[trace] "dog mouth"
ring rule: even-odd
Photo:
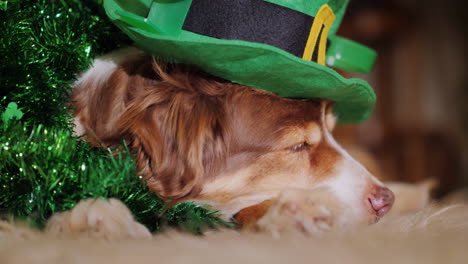
[[[392,206],[387,205],[377,209],[374,209],[372,205],[371,199],[369,197],[368,202],[368,211],[367,209],[369,216],[370,214],[370,219],[368,222],[369,225],[375,224],[375,223],[379,222],[381,218],[387,214],[391,207]]]
[[[368,225],[370,225],[378,223],[382,217],[377,216],[379,215],[374,214],[372,215],[371,216],[371,217],[368,223]]]
[[[370,210],[373,215],[376,215],[376,217],[381,218],[389,212],[392,206],[392,204],[387,204],[379,208],[374,207],[371,199],[369,198],[368,197],[368,201],[370,205],[371,210]]]
[[[390,211],[394,202],[394,195],[392,191],[385,187],[379,187],[371,193],[368,197],[367,201],[367,205],[371,213],[375,218],[374,222],[376,222]]]

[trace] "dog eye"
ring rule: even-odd
[[[311,146],[305,142],[303,142],[303,143],[295,145],[290,148],[290,150],[295,151],[300,151],[308,149]]]

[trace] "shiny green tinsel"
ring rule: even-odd
[[[160,231],[167,225],[177,227],[200,235],[208,227],[231,226],[220,219],[216,213],[190,203],[178,204],[159,217],[164,207],[164,203],[154,194],[148,191],[147,187],[136,174],[135,162],[127,149],[121,150],[113,150],[93,149],[88,143],[77,141],[66,129],[48,129],[41,125],[28,130],[22,123],[14,122],[6,130],[0,129],[0,167],[0,210],[4,214],[27,219],[39,227],[43,226],[47,219],[55,212],[59,212],[73,208],[80,200],[88,198],[118,198],[128,206],[138,221],[144,224],[152,231]]]
[[[5,161],[0,164],[1,179],[0,177],[0,206],[8,213],[21,217],[30,217],[40,225],[44,223],[53,212],[66,210],[71,208],[81,199],[91,197],[125,196],[125,191],[135,191],[131,188],[121,189],[125,184],[134,185],[137,181],[132,180],[135,173],[132,158],[121,153],[116,156],[106,155],[101,151],[90,151],[89,145],[76,141],[66,130],[48,129],[43,126],[39,125],[31,130],[27,129],[20,123],[15,123],[3,132],[0,138],[0,160]],[[149,208],[154,205],[149,204]]]
[[[66,0],[58,1],[36,0],[27,1],[2,1],[3,12],[0,8],[0,98],[5,103],[16,101],[24,110],[26,124],[43,124],[50,126],[65,128],[69,126],[69,120],[64,103],[66,103],[71,84],[78,73],[83,71],[89,66],[91,59],[97,55],[130,43],[127,37],[116,28],[107,20],[98,0]]]
[[[129,44],[128,38],[111,24],[103,12],[100,0],[48,0],[10,1],[0,1],[0,123],[0,213],[17,218],[24,218],[40,228],[53,213],[72,208],[79,201],[86,198],[118,198],[126,204],[137,219],[153,231],[161,231],[166,225],[174,226],[199,234],[207,227],[231,226],[219,218],[216,213],[190,203],[176,205],[159,217],[165,204],[145,186],[137,176],[134,160],[128,150],[107,150],[94,148],[72,136],[70,132],[70,110],[66,107],[68,94],[77,75],[88,67],[95,56]],[[8,119],[21,118],[21,122]]]

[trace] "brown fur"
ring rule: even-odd
[[[87,141],[105,146],[119,144],[119,139],[126,139],[128,144],[136,150],[138,164],[151,189],[166,198],[179,198],[198,191],[202,175],[206,174],[204,162],[216,159],[222,163],[221,154],[224,150],[224,140],[221,136],[223,114],[219,99],[226,95],[227,89],[215,82],[210,83],[201,78],[197,79],[188,74],[176,73],[172,77],[161,69],[162,65],[154,65],[164,81],[158,81],[158,75],[152,74],[153,79],[143,78],[152,66],[145,63],[147,59],[128,62],[112,74],[107,84],[95,90],[91,96],[87,95],[89,85],[85,83],[75,89],[73,98],[78,116],[87,129]],[[136,67],[142,63],[145,67]]]
[[[282,98],[271,93],[219,79],[187,65],[170,65],[157,62],[150,57],[142,54],[127,57],[106,73],[106,65],[93,71],[79,81],[73,91],[71,99],[75,107],[78,124],[84,128],[85,139],[95,145],[108,147],[121,144],[124,139],[135,153],[137,164],[149,187],[161,197],[173,201],[192,200],[210,204],[230,216],[240,210],[276,196],[288,189],[301,188],[311,190],[321,183],[325,183],[339,174],[349,170],[356,174],[357,197],[352,202],[358,212],[353,216],[375,219],[375,213],[369,203],[366,190],[372,188],[384,188],[366,171],[349,158],[343,163],[344,154],[333,141],[329,132],[335,121],[331,114],[332,103],[325,100],[297,100]],[[337,164],[345,164],[346,169],[337,168]]]
[[[274,200],[267,200],[263,202],[243,209],[236,214],[235,218],[237,222],[241,223],[241,229],[245,230],[253,228],[257,221],[263,217],[276,201]]]
[[[226,83],[202,73],[193,68],[181,66],[174,67],[154,62],[150,65],[147,58],[138,58],[126,63],[112,74],[107,84],[96,88],[89,84],[92,80],[81,84],[74,90],[72,98],[77,114],[86,129],[87,136],[86,140],[96,145],[106,146],[119,144],[121,139],[126,139],[128,144],[136,151],[137,162],[151,189],[163,197],[174,199],[194,197],[198,194],[205,179],[216,174],[222,168],[245,165],[244,162],[225,164],[225,155],[232,154],[245,153],[243,161],[253,159],[265,152],[294,145],[297,137],[293,137],[291,142],[279,146],[275,144],[287,131],[288,127],[303,126],[309,122],[320,122],[320,101],[305,102],[280,98],[271,94],[241,85]],[[328,158],[334,153],[321,143],[318,148],[324,148],[323,154],[311,157],[315,166],[323,166],[326,172],[335,160]],[[265,122],[258,122],[256,116],[261,116]],[[153,66],[157,74],[149,75]],[[276,115],[265,115],[273,111]],[[244,122],[239,125],[232,122]],[[232,115],[239,116],[233,120]],[[258,181],[254,177],[251,182]]]

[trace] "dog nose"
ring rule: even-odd
[[[376,192],[370,195],[368,199],[373,210],[376,212],[377,216],[381,217],[385,215],[391,208],[394,202],[394,195],[392,191],[385,187],[379,187]]]

